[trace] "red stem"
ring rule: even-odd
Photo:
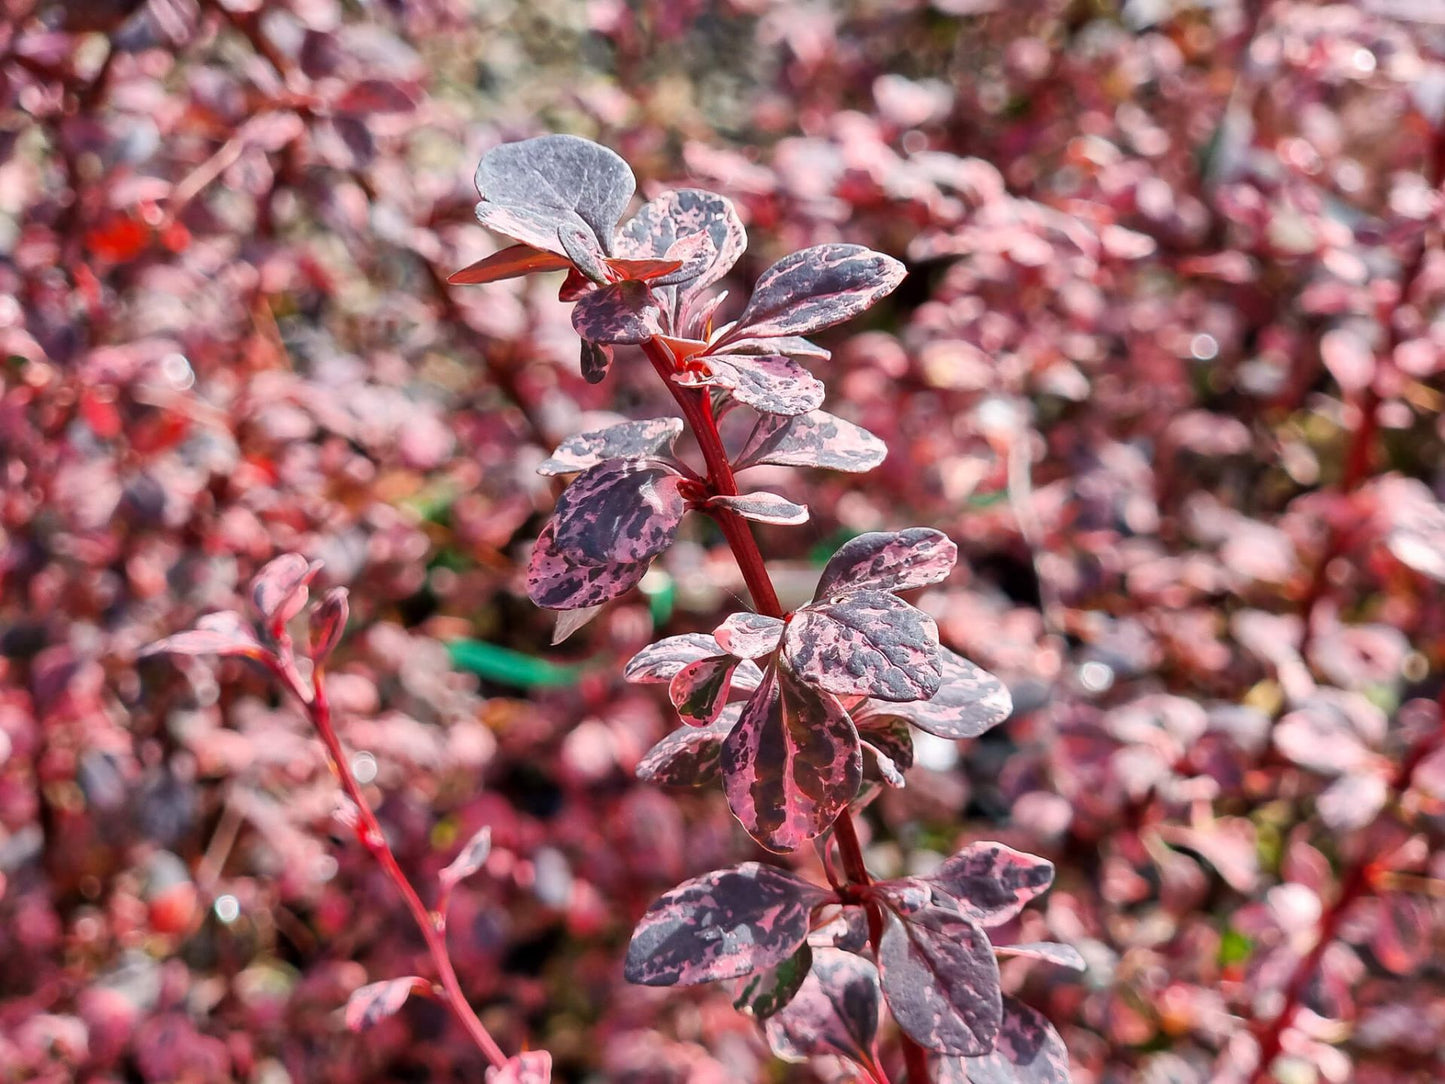
[[[707,482],[713,494],[736,495],[738,491],[735,476],[718,430],[708,390],[682,387],[672,379],[678,364],[668,347],[656,337],[642,344],[646,354],[678,404],[700,448],[707,470]],[[709,507],[704,510],[713,517],[724,534],[759,613],[778,618],[785,615],[751,529],[744,519],[727,509]],[[849,810],[845,808],[834,821],[833,830],[849,885],[865,887],[872,883]],[[910,1084],[930,1084],[926,1051],[908,1036],[899,1032]],[[876,903],[868,903],[867,909],[871,945],[877,955],[883,928],[883,913]]]
[[[399,891],[423,937],[442,984],[444,999],[465,1030],[494,1067],[500,1067],[508,1059],[469,1004],[461,988],[440,929],[439,916],[429,912],[396,860],[380,826],[351,770],[343,748],[333,725],[321,668],[317,665],[312,682],[314,693],[308,690],[297,672],[287,645],[282,643],[283,657],[272,669],[297,699],[301,701],[327,750],[331,766],[339,778],[342,788],[357,810],[359,825],[358,836]]]

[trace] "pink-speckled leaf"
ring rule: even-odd
[[[616,226],[636,187],[629,166],[611,150],[572,135],[550,135],[497,146],[483,156],[476,171],[475,182],[482,199],[475,212],[483,225],[514,240],[544,250],[576,258],[565,248],[559,235],[564,232],[590,247],[593,260],[609,252]]]
[[[941,864],[924,881],[941,889],[956,901],[962,915],[984,926],[997,926],[1017,915],[1027,903],[1045,891],[1053,883],[1054,867],[1050,861],[992,842],[976,842],[967,845]]]
[[[253,606],[267,625],[274,628],[285,624],[305,607],[309,596],[308,585],[321,568],[321,562],[312,562],[297,553],[288,553],[277,557],[265,565],[251,581],[251,594]]]
[[[765,1022],[765,1035],[774,1054],[787,1061],[800,1062],[816,1056],[838,1055],[870,1067],[876,1064],[876,1045],[882,1002],[877,970],[872,963],[854,954],[833,948],[814,948],[811,972],[788,1004]]]
[[[943,1053],[976,1056],[991,1051],[1003,1016],[999,976],[993,950],[983,930],[963,916],[943,906],[930,905],[903,915],[888,909],[879,954],[881,985],[890,1009],[902,1030],[925,1048]]]
[[[669,891],[652,904],[635,929],[627,954],[624,972],[627,981],[652,986],[688,985],[736,977],[777,964],[791,955],[806,939],[812,908],[830,897],[830,892],[776,867],[750,862],[694,878]]]
[[[546,525],[535,544],[527,574],[528,597],[536,604],[549,609],[566,610],[597,606],[618,597],[633,587],[642,579],[650,562],[646,560],[630,563],[583,564],[575,561],[555,545],[556,520]]]
[[[796,361],[780,356],[745,357],[738,355],[723,357],[709,356],[699,361],[707,366],[707,372],[689,369],[675,376],[674,380],[684,386],[715,386],[727,389],[736,400],[761,412],[789,416],[805,413],[818,407],[825,397],[825,386]]]
[[[801,683],[784,669],[772,667],[745,706],[737,723],[724,742],[720,761],[730,808],[745,828],[763,847],[779,852],[791,851],[825,830],[856,793],[861,779],[861,746],[850,718],[835,698]]]
[[[547,272],[569,268],[571,264],[567,257],[539,250],[528,245],[519,244],[511,246],[473,263],[449,276],[448,283],[459,285],[482,284],[540,272]]]
[[[202,616],[197,622],[196,628],[172,635],[145,647],[138,653],[143,657],[160,654],[244,656],[259,659],[264,657],[267,652],[248,623],[235,611],[223,611]]]
[[[889,701],[927,699],[938,691],[940,679],[937,626],[931,617],[885,591],[853,591],[834,603],[817,604],[796,612],[783,637],[782,653],[801,679],[831,693],[849,695],[866,695]]]
[[[368,984],[359,988],[350,995],[345,1011],[345,1025],[352,1031],[365,1031],[398,1012],[413,992],[430,990],[430,984],[416,975]]]
[[[765,414],[761,416],[733,464],[735,471],[766,464],[772,465],[818,467],[854,473],[870,470],[883,462],[887,451],[884,442],[866,430],[823,411],[815,410],[808,413],[789,417]]]
[[[1004,997],[1003,1002],[1004,1013],[993,1051],[978,1057],[946,1057],[935,1059],[932,1067],[934,1084],[1070,1084],[1069,1056],[1062,1040],[1048,1020],[1035,1010],[1011,997]]]
[[[488,1070],[486,1080],[487,1084],[551,1084],[552,1076],[552,1054],[544,1050],[522,1052],[510,1058],[500,1066]]]
[[[790,501],[776,494],[762,491],[741,495],[717,495],[708,499],[707,506],[727,509],[745,518],[759,522],[781,525],[797,525],[808,521],[809,515],[807,507]]]
[[[935,583],[947,577],[957,560],[957,547],[945,534],[931,528],[911,528],[898,532],[872,532],[857,536],[842,546],[826,564],[814,598],[822,599],[847,591],[862,589],[900,591]]]
[[[669,685],[669,696],[682,721],[704,727],[718,718],[727,699],[733,674],[740,660],[724,655],[703,659],[687,664],[675,674]]]
[[[605,286],[582,297],[576,302],[572,314],[573,327],[584,340],[597,344],[639,344],[662,332],[662,309],[648,284],[637,280],[626,280]]]
[[[940,671],[940,688],[930,699],[897,704],[872,701],[855,710],[855,720],[862,726],[863,720],[888,717],[897,718],[936,736],[956,740],[976,737],[1006,719],[1012,713],[1012,701],[1008,689],[997,678],[946,648],[940,648],[938,655]]]
[[[900,261],[858,245],[833,243],[814,246],[785,256],[760,275],[751,298],[728,338],[735,339],[808,334],[850,319],[896,288],[906,273]]]
[[[1007,946],[995,946],[995,952],[999,955],[1036,959],[1081,972],[1087,970],[1087,964],[1080,952],[1072,946],[1054,942],[1025,942]]]
[[[537,468],[539,474],[549,476],[582,471],[611,459],[637,460],[651,458],[670,458],[673,447],[684,426],[683,421],[677,418],[656,418],[623,422],[603,429],[581,433],[562,442],[550,457]]]
[[[695,294],[721,279],[732,267],[746,247],[747,240],[743,225],[730,201],[718,195],[694,188],[664,192],[644,205],[621,229],[618,244],[621,251],[633,257],[678,257],[680,241],[697,238],[686,250],[687,254],[681,269],[657,281],[661,285],[682,284],[688,294]]]
[[[669,470],[629,461],[607,461],[584,471],[567,488],[557,502],[552,523],[556,524],[555,545],[576,563],[633,563],[647,561],[670,545],[687,505],[679,493],[677,476]]]
[[[686,787],[699,786],[713,781],[720,776],[719,758],[722,742],[735,723],[742,707],[741,703],[727,706],[715,723],[705,727],[685,726],[674,731],[653,746],[638,763],[634,773],[640,780],[663,786]]]
[[[599,384],[606,377],[613,359],[613,348],[605,344],[594,343],[585,339],[581,340],[580,372],[588,384]]]
[[[484,826],[474,834],[453,860],[439,873],[439,883],[445,887],[454,886],[481,869],[491,852],[491,826]]]
[[[690,633],[664,638],[643,648],[625,666],[623,676],[627,681],[635,683],[669,683],[679,671],[689,664],[721,653],[719,645],[712,635],[700,633]]]
[[[715,640],[728,654],[745,659],[757,659],[776,650],[784,629],[784,622],[777,618],[750,612],[740,612],[730,616],[713,633]]]

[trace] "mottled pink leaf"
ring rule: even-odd
[[[308,585],[321,568],[321,562],[311,562],[299,554],[288,553],[275,558],[264,566],[251,581],[252,604],[268,627],[275,628],[285,624],[305,607],[309,596]]]
[[[923,880],[940,888],[956,901],[960,911],[966,917],[985,926],[999,925],[1018,914],[1027,903],[1048,889],[1053,880],[1054,866],[1047,860],[1020,852],[999,843],[977,842],[967,845],[944,862]]]
[[[518,244],[506,248],[473,263],[449,276],[448,283],[459,285],[482,284],[535,273],[559,270],[571,267],[570,261],[564,256],[541,251],[528,245]]]
[[[760,522],[781,525],[797,525],[808,521],[809,515],[807,507],[790,501],[776,494],[761,491],[742,495],[717,495],[708,499],[707,506],[725,508],[745,518]]]
[[[680,717],[686,722],[696,725],[707,725],[716,720],[720,714],[729,694],[732,675],[740,660],[729,656],[721,655],[691,662],[680,669],[673,677],[669,685],[669,696]]]
[[[896,260],[858,245],[833,243],[814,246],[785,256],[759,276],[752,296],[728,338],[805,335],[852,318],[895,289],[905,275],[904,266]]]
[[[722,742],[735,724],[742,704],[728,705],[715,723],[705,727],[685,726],[669,734],[653,746],[638,763],[634,773],[640,780],[663,786],[699,786],[717,779],[720,775],[719,758]]]
[[[194,629],[175,634],[146,646],[138,653],[143,657],[164,653],[188,655],[237,655],[260,659],[268,652],[257,639],[253,630],[240,614],[230,611],[223,611],[202,616]]]
[[[491,826],[485,826],[476,832],[451,862],[439,873],[439,882],[445,887],[453,886],[480,870],[490,854],[491,848]]]
[[[413,992],[430,990],[430,984],[420,977],[410,976],[368,984],[359,988],[350,995],[345,1012],[346,1026],[353,1031],[364,1031],[374,1026],[382,1020],[395,1014]]]
[[[1003,1002],[1003,1017],[992,1052],[978,1057],[944,1057],[935,1059],[932,1068],[935,1084],[1070,1084],[1069,1056],[1062,1040],[1048,1020],[1035,1010],[1011,997],[1004,997]]]
[[[822,599],[847,591],[862,589],[901,591],[941,581],[950,573],[957,559],[957,546],[942,532],[929,528],[911,528],[898,532],[875,532],[859,535],[843,545],[826,564],[814,598]]]
[[[670,545],[687,505],[679,493],[677,476],[668,470],[627,461],[608,461],[587,469],[571,482],[557,502],[554,513],[555,545],[576,563],[631,563],[648,561]]]
[[[648,283],[635,280],[625,280],[605,286],[582,297],[576,302],[572,314],[573,327],[585,341],[604,345],[642,343],[663,331],[662,310]]]
[[[814,948],[811,970],[790,1002],[765,1023],[765,1035],[774,1054],[787,1061],[800,1062],[816,1056],[839,1055],[869,1067],[876,1063],[876,1042],[882,1003],[877,970],[872,963],[854,954],[834,948]]]
[[[784,622],[777,618],[750,612],[741,612],[730,616],[713,633],[715,640],[728,654],[745,659],[755,659],[771,653],[776,650],[784,629]]]
[[[779,852],[790,851],[824,831],[856,793],[861,779],[861,747],[851,720],[835,698],[812,689],[776,666],[765,672],[764,680],[746,704],[737,723],[724,742],[720,761],[729,805],[746,830],[764,847]]]
[[[653,903],[637,926],[628,949],[624,972],[627,981],[653,986],[688,985],[740,976],[778,963],[792,954],[806,940],[812,908],[830,897],[831,892],[776,867],[750,862],[727,869],[712,872],[680,884]]]
[[[933,696],[939,688],[938,634],[935,622],[928,615],[885,591],[853,591],[834,603],[817,604],[796,612],[788,625],[782,644],[783,656],[801,679],[828,692],[847,695],[866,695],[889,701],[917,700]]]
[[[537,605],[551,609],[565,610],[596,606],[618,597],[636,585],[646,572],[649,560],[631,563],[587,564],[578,563],[555,545],[556,520],[546,524],[534,547],[527,575],[527,595]]]
[[[931,905],[903,916],[888,909],[879,950],[879,967],[883,991],[891,1012],[904,1032],[927,1049],[943,1053],[976,1056],[991,1051],[1003,1017],[999,976],[993,950],[984,931],[971,921],[946,907]]]
[[[872,752],[880,773],[891,786],[900,787],[904,786],[903,772],[913,765],[914,747],[911,732],[907,724],[897,719],[870,720],[866,728],[855,715],[854,720],[865,748]]]
[[[730,201],[718,195],[695,188],[664,192],[644,205],[621,229],[618,240],[619,250],[629,256],[676,257],[680,240],[695,237],[707,243],[691,246],[681,269],[657,281],[660,285],[682,284],[687,294],[695,294],[721,279],[733,266],[745,248],[747,239],[742,223]]]
[[[697,360],[697,364],[706,366],[706,370],[690,368],[675,376],[673,380],[684,386],[713,386],[725,388],[740,402],[761,412],[782,415],[802,414],[817,408],[825,397],[825,387],[796,361],[780,356],[747,357],[731,355],[725,357],[708,356]]]
[[[1012,713],[1012,700],[1007,687],[995,677],[950,650],[940,647],[938,653],[940,680],[938,691],[929,699],[902,703],[871,701],[854,711],[855,719],[862,727],[865,720],[890,717],[900,719],[929,733],[952,740],[976,737],[1006,719]]]
[[[578,434],[562,442],[550,457],[537,468],[539,474],[550,476],[583,471],[611,459],[637,460],[651,458],[670,458],[673,447],[684,426],[679,418],[656,418],[624,422],[602,429]]]
[[[486,1080],[487,1084],[550,1084],[552,1077],[552,1054],[544,1050],[522,1052],[510,1058],[500,1066],[488,1070]]]
[[[733,464],[735,471],[766,464],[773,465],[817,467],[855,473],[871,470],[884,461],[887,449],[882,440],[860,427],[820,410],[793,416],[762,414]]]
[[[1072,946],[1054,942],[1027,942],[1006,946],[995,946],[995,951],[998,955],[1011,956],[1035,959],[1079,971],[1086,970],[1087,964],[1080,952]]]
[[[625,666],[623,676],[627,681],[635,683],[668,683],[684,667],[691,663],[721,654],[720,646],[713,636],[702,633],[690,633],[664,638],[643,648]]]

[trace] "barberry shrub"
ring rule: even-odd
[[[925,877],[873,880],[865,864],[851,816],[877,785],[902,786],[913,757],[912,728],[947,739],[973,739],[1010,715],[1009,691],[996,678],[941,645],[935,620],[902,596],[948,577],[958,553],[948,536],[927,527],[862,534],[845,543],[827,562],[810,603],[784,613],[748,523],[803,524],[809,511],[780,493],[743,488],[737,476],[762,465],[868,472],[887,452],[877,436],[822,409],[824,386],[805,366],[830,355],[806,337],[858,315],[897,287],[905,273],[899,261],[856,244],[824,243],[787,255],[763,272],[735,319],[719,321],[725,295],[712,291],[747,245],[743,224],[727,198],[692,189],[663,192],[621,222],[635,192],[635,177],[620,156],[583,138],[554,135],[498,146],[477,168],[480,222],[515,243],[454,274],[453,283],[479,284],[536,272],[566,271],[559,298],[572,303],[585,378],[601,382],[615,364],[651,364],[683,415],[630,421],[570,437],[540,468],[545,475],[574,474],[532,553],[526,584],[533,602],[561,612],[559,637],[638,584],[691,510],[711,518],[728,541],[752,597],[754,610],[732,614],[711,632],[666,637],[636,654],[625,670],[633,682],[664,684],[682,725],[650,750],[637,769],[642,779],[676,787],[719,782],[734,816],[760,846],[779,856],[813,843],[829,881],[819,885],[779,865],[753,861],[696,876],[656,899],[635,928],[624,967],[628,980],[657,987],[745,979],[737,1004],[762,1020],[772,1049],[783,1058],[842,1055],[874,1079],[889,1079],[879,1044],[881,1006],[892,1012],[910,1081],[1063,1081],[1069,1062],[1057,1034],[1041,1014],[1001,994],[997,955],[1008,954],[1081,967],[1077,952],[1056,943],[995,944],[989,936],[1052,882],[1051,863],[995,843],[971,843]],[[677,449],[689,431],[702,464],[690,463]]]

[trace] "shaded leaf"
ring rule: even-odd
[[[879,949],[879,969],[884,996],[899,1026],[924,1048],[946,1053],[976,1056],[991,1051],[1003,1016],[998,971],[992,948],[981,927],[946,907],[931,905],[902,917],[894,910],[885,911],[885,926]]]
[[[709,356],[699,361],[706,369],[687,369],[673,377],[682,386],[713,386],[725,388],[739,401],[761,412],[782,415],[802,414],[819,407],[825,396],[825,387],[796,361],[780,356],[743,357],[733,355],[726,358]]]
[[[484,865],[491,850],[491,826],[485,826],[476,832],[451,862],[439,873],[439,880],[442,885],[448,887],[453,886],[475,873]]]
[[[938,653],[940,680],[938,691],[929,699],[902,703],[869,703],[855,713],[855,721],[862,727],[865,720],[896,718],[937,736],[953,740],[976,737],[1006,719],[1012,712],[1012,699],[1007,687],[995,677],[950,650],[940,647]]]
[[[961,913],[970,919],[986,926],[999,925],[1018,914],[1027,903],[1048,889],[1054,877],[1054,865],[1047,860],[1018,851],[999,843],[976,842],[967,845],[945,861],[923,880],[940,888],[956,901]]]
[[[840,323],[861,312],[898,286],[906,272],[899,261],[859,245],[834,243],[814,246],[783,257],[759,276],[751,299],[727,338],[734,339],[806,334]]]
[[[721,757],[725,791],[733,813],[759,844],[774,851],[790,851],[825,830],[856,793],[861,779],[861,747],[851,719],[834,698],[804,685],[781,668],[771,667],[744,708],[738,722],[724,742]]]
[[[663,786],[692,787],[711,782],[720,776],[719,758],[722,742],[735,723],[741,704],[729,706],[715,723],[705,727],[684,726],[667,735],[648,750],[636,767],[635,774],[640,780]]]
[[[637,460],[652,457],[668,457],[685,424],[678,418],[656,418],[624,422],[601,429],[575,435],[562,442],[548,459],[537,468],[538,474],[549,476],[582,471],[611,459]]]
[[[586,382],[590,384],[600,383],[607,376],[613,357],[613,350],[609,345],[592,342],[584,338],[581,342],[580,371]]]
[[[622,674],[627,681],[637,683],[656,683],[669,682],[684,667],[691,663],[720,654],[718,642],[712,636],[702,633],[690,633],[665,638],[645,646],[626,665]]]
[[[811,908],[829,898],[830,892],[776,867],[750,862],[724,870],[714,871],[680,884],[654,902],[639,922],[628,949],[624,973],[628,981],[653,986],[686,985],[737,977],[778,963],[790,956],[807,938]]]
[[[755,974],[747,980],[734,1002],[734,1008],[761,1021],[767,1020],[787,1005],[798,992],[809,973],[812,965],[812,951],[806,940],[791,956],[778,964]]]
[[[629,563],[647,561],[671,544],[686,506],[678,490],[678,479],[671,471],[627,461],[608,461],[587,469],[570,484],[557,501],[554,516],[556,546],[576,563]]]
[[[995,946],[995,952],[1000,955],[1021,957],[1035,959],[1082,972],[1087,969],[1087,963],[1077,949],[1070,945],[1052,942],[1025,942],[1007,946]]]
[[[713,633],[714,638],[724,651],[739,658],[755,659],[773,652],[778,647],[784,628],[784,623],[781,619],[757,613],[741,612],[729,616]]]
[[[913,765],[914,747],[911,732],[904,721],[893,719],[881,719],[881,725],[871,725],[865,728],[855,715],[855,723],[865,747],[873,753],[880,772],[890,785],[901,788],[904,784],[902,773]]]
[[[789,417],[765,414],[761,416],[733,464],[735,470],[766,464],[774,465],[818,467],[856,473],[871,470],[884,461],[887,449],[883,441],[866,430],[820,410]]]
[[[545,608],[565,610],[596,606],[618,597],[636,585],[646,572],[649,561],[584,564],[575,561],[555,544],[556,520],[546,524],[534,547],[527,574],[527,590],[529,598],[536,604]]]
[[[815,596],[819,600],[846,591],[866,589],[872,590],[901,591],[941,581],[950,573],[957,559],[957,547],[945,534],[931,528],[910,528],[899,532],[871,532],[857,536],[841,546],[824,568]]]
[[[872,696],[892,702],[932,697],[939,689],[938,633],[933,618],[884,591],[854,591],[834,603],[817,604],[797,611],[785,630],[782,654],[801,679],[829,692]]]
[[[868,1066],[876,1062],[875,1048],[882,1003],[877,970],[871,962],[849,952],[831,948],[816,948],[813,953],[813,966],[793,999],[765,1023],[765,1035],[774,1054],[787,1061],[800,1062],[816,1056],[839,1055]]]
[[[936,1059],[933,1066],[935,1084],[1069,1084],[1070,1077],[1068,1053],[1061,1038],[1048,1020],[1035,1010],[1010,996],[1003,999],[1004,1013],[993,1051],[978,1057],[948,1057]]]
[[[742,495],[716,495],[708,499],[707,506],[725,508],[745,518],[760,522],[782,525],[796,525],[806,522],[810,516],[806,506],[794,503],[776,494],[765,491]]]
[[[265,565],[251,581],[252,604],[268,626],[274,628],[286,623],[303,609],[309,597],[308,585],[321,568],[321,562],[311,562],[299,554],[289,553],[277,557]]]
[[[345,1024],[351,1031],[364,1031],[399,1011],[412,992],[430,990],[430,985],[417,975],[368,984],[357,989],[349,997],[345,1011]]]
[[[650,287],[644,281],[624,280],[586,294],[577,300],[572,313],[573,327],[583,339],[596,344],[639,344],[662,332],[662,311]]]
[[[506,248],[473,263],[449,276],[447,281],[452,284],[463,285],[488,283],[533,273],[561,270],[571,266],[570,261],[564,256],[542,251],[528,245],[518,244]]]
[[[163,653],[191,655],[243,656],[260,659],[269,653],[258,640],[249,624],[235,611],[223,611],[202,616],[198,621],[196,628],[172,635],[142,648],[138,654],[142,657]]]
[[[522,1052],[510,1058],[500,1066],[488,1070],[486,1079],[488,1084],[550,1084],[552,1077],[552,1054],[544,1050]]]

